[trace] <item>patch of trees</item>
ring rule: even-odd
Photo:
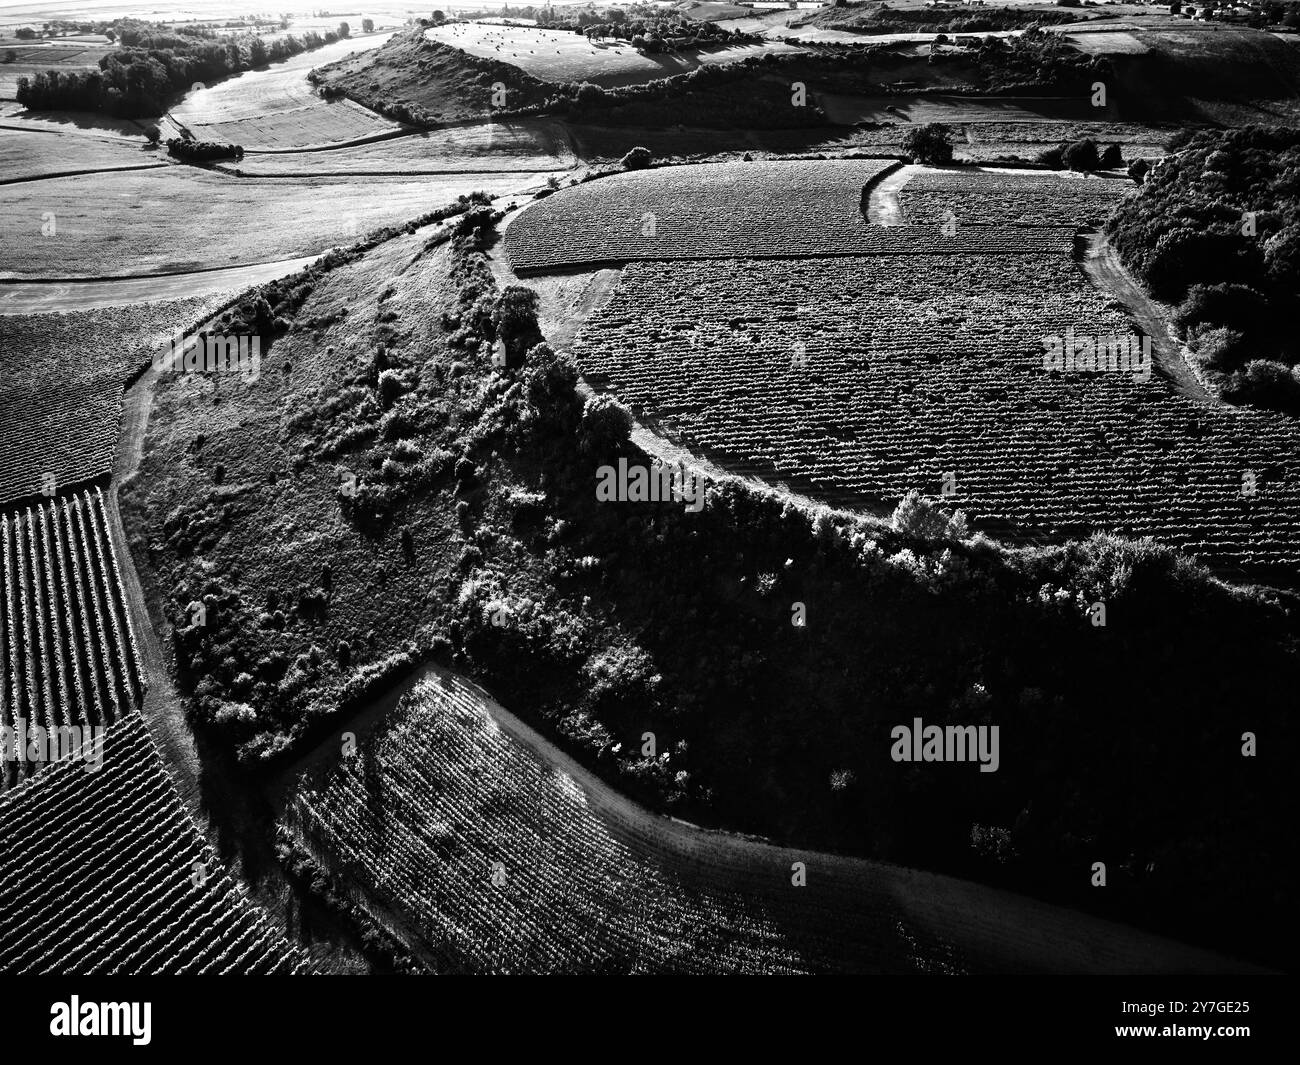
[[[300,37],[282,36],[269,42],[257,36],[218,37],[211,31],[186,26],[177,30],[129,19],[113,23],[121,46],[100,59],[97,71],[69,71],[54,69],[18,80],[16,100],[29,110],[64,110],[99,111],[122,117],[149,117],[162,115],[171,99],[197,82],[209,82],[338,41],[337,34],[309,31]]]
[[[1120,145],[1112,143],[1103,149],[1091,138],[1084,137],[1071,142],[1063,141],[1055,147],[1039,154],[1035,160],[1053,169],[1067,169],[1080,172],[1123,168],[1124,162]]]
[[[973,13],[943,8],[900,10],[892,9],[886,4],[872,6],[863,12],[849,9],[815,11],[794,20],[790,25],[794,27],[813,25],[851,32],[880,33],[935,32],[975,33],[1021,29],[1028,27],[1073,22],[1078,17],[1068,12],[1042,8],[984,7]]]
[[[1054,94],[1085,96],[1091,94],[1093,82],[1107,80],[1112,74],[1111,64],[1106,58],[1090,56],[1079,51],[1061,36],[1032,27],[1016,38],[985,37],[973,52],[989,93],[1015,95],[1049,91]],[[933,52],[929,58],[930,65],[940,67],[947,65],[965,66],[971,62],[971,50]]]
[[[1175,151],[1147,171],[1140,193],[1123,201],[1106,224],[1107,232],[1126,265],[1161,299],[1178,305],[1176,323],[1206,373],[1228,401],[1300,413],[1300,348],[1290,327],[1300,303],[1300,131],[1274,127],[1252,126],[1231,130],[1209,130],[1177,135],[1170,145]]]
[[[221,159],[243,159],[244,151],[241,145],[193,140],[177,137],[167,139],[166,146],[170,155],[186,162],[203,163]]]

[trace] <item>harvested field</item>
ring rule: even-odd
[[[87,199],[83,180],[70,178],[0,187],[0,223],[8,232],[31,234],[33,239],[6,245],[0,260],[0,276],[19,279],[61,277],[89,278],[193,271],[255,264],[315,253],[351,241],[373,229],[403,222],[475,190],[501,195],[528,182],[518,176],[453,175],[444,180],[379,180],[373,177],[305,180],[243,179],[190,167],[174,166],[159,170],[102,174],[95,179],[96,197]],[[45,213],[53,213],[58,228],[54,236],[40,236]],[[200,230],[190,223],[200,214],[206,222]]]
[[[992,97],[925,95],[906,95],[879,97],[820,94],[817,99],[830,121],[837,124],[850,125],[859,122],[891,122],[902,121],[918,124],[941,122],[950,124],[973,123],[1005,123],[1084,122],[1106,116],[1106,111],[1091,107],[1088,98],[1052,97]]]
[[[379,174],[388,175],[499,172],[559,172],[569,169],[576,161],[561,126],[545,122],[490,123],[425,132],[353,147],[317,152],[248,155],[237,166],[247,176],[310,176],[314,174]]]
[[[143,138],[134,143],[128,140],[59,133],[37,132],[27,133],[0,128],[0,183],[53,175],[92,171],[133,169],[138,167],[167,165],[159,151],[145,150]]]
[[[0,970],[12,974],[289,974],[309,971],[304,954],[290,944],[224,869],[184,810],[142,718],[134,714],[110,728],[102,750],[102,768],[91,773],[81,760],[64,759],[34,780],[0,797],[0,904],[9,916],[0,929]]]
[[[1067,251],[1054,255],[879,257],[791,262],[637,263],[627,267],[616,293],[579,334],[573,350],[588,379],[609,384],[637,413],[673,427],[692,447],[741,472],[751,470],[832,499],[894,504],[909,488],[936,495],[948,473],[957,491],[949,500],[986,529],[1058,540],[1099,529],[1155,537],[1219,565],[1242,568],[1292,566],[1300,560],[1300,458],[1291,420],[1284,415],[1191,402],[1154,376],[1143,382],[1126,372],[1050,372],[1044,368],[1045,335],[1129,336],[1127,319],[1089,285]],[[1241,493],[1245,471],[1254,471],[1263,487],[1252,497]]]
[[[890,160],[819,160],[737,163],[668,168],[617,175],[566,189],[530,206],[506,229],[505,248],[515,272],[544,272],[568,266],[634,261],[853,255],[946,254],[959,249],[969,254],[1050,253],[1071,247],[1071,230],[963,230],[951,238],[928,226],[914,230],[868,226],[861,216],[862,188],[898,164]]]
[[[184,101],[170,111],[171,118],[192,131],[197,139],[240,144],[247,150],[281,150],[334,144],[401,130],[401,124],[384,118],[349,100],[322,100],[306,77],[310,70],[383,45],[388,35],[378,34],[354,40],[343,41],[292,57],[267,69],[250,71],[187,95]]]

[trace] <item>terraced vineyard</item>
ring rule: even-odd
[[[121,720],[138,709],[145,683],[101,492],[97,489],[0,518],[0,714],[4,725],[14,727],[20,719],[30,728],[38,725],[52,731],[64,726],[104,725]],[[0,790],[44,768],[40,762],[6,761],[0,779]]]
[[[801,258],[832,255],[1003,254],[1050,254],[1072,247],[1073,227],[992,230],[962,229],[950,237],[932,227],[879,227],[866,224],[860,212],[863,187],[899,165],[891,160],[828,160],[732,163],[667,168],[616,175],[567,189],[529,206],[506,230],[505,247],[513,268],[517,274],[539,273],[571,266],[650,260],[689,260],[780,257]]]
[[[131,715],[108,729],[101,768],[93,772],[80,760],[64,759],[38,778],[0,798],[0,905],[7,918],[0,925],[0,971],[10,974],[287,974],[307,971],[307,962],[226,873],[188,817],[140,715]]]
[[[654,817],[604,786],[473,687],[449,674],[434,673],[418,683],[356,755],[333,767],[319,786],[300,788],[286,816],[289,826],[335,869],[344,870],[369,904],[392,913],[445,968],[496,972],[779,973],[831,971],[888,972],[1212,970],[1226,964],[1212,956],[1003,892],[890,865],[783,848]],[[795,862],[803,862],[807,885],[795,886]]]
[[[991,170],[986,171],[963,169],[920,169],[901,189],[900,202],[906,221],[915,225],[938,224],[948,219],[949,211],[957,224],[1015,226],[1100,225],[1126,191],[1135,188],[1131,182],[1117,179],[1041,173],[1028,174]]]
[[[1176,544],[1214,564],[1245,568],[1293,565],[1300,560],[1300,448],[1294,421],[1284,415],[1192,402],[1153,376],[1145,383],[1124,372],[1049,372],[1042,367],[1045,335],[1127,336],[1131,329],[1114,304],[1090,286],[1068,254],[1053,255],[908,256],[710,263],[636,263],[627,267],[610,301],[593,315],[574,343],[574,354],[588,379],[609,385],[635,409],[735,470],[762,474],[836,500],[893,505],[909,488],[937,494],[949,473],[957,493],[949,501],[990,530],[1060,539],[1106,528]]]

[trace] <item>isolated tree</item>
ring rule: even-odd
[[[361,26],[364,33],[370,33],[374,31],[375,26],[373,18],[362,18]]]
[[[1147,175],[1151,168],[1149,163],[1143,159],[1137,159],[1128,167],[1128,175],[1139,185],[1143,184]]]
[[[1101,155],[1099,164],[1101,169],[1117,169],[1123,167],[1122,150],[1118,144],[1112,143],[1105,148]]]
[[[109,43],[113,43],[116,39],[117,35],[115,31],[110,29],[105,31],[105,36]]]
[[[915,163],[946,164],[951,162],[953,153],[949,127],[942,123],[928,123],[910,131],[904,140],[903,151],[911,157]]]
[[[350,37],[350,25],[346,22],[341,22],[338,27],[337,33],[339,38],[346,38]]]
[[[435,9],[432,13],[432,20],[435,25],[441,25],[446,19],[445,14],[440,10]]]

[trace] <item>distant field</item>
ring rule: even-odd
[[[470,54],[514,64],[532,76],[550,82],[587,81],[607,87],[636,84],[684,73],[703,65],[735,62],[749,57],[778,52],[793,52],[801,49],[777,42],[648,55],[637,52],[629,42],[615,39],[591,41],[576,33],[474,22],[433,27],[425,31],[428,39],[460,48]]]
[[[83,42],[69,45],[58,44],[50,47],[14,47],[15,61],[8,63],[0,63],[0,99],[15,99],[19,77],[29,77],[54,69],[63,71],[97,70],[99,59],[109,52],[110,48],[89,46]],[[0,45],[0,57],[8,52],[11,46]]]
[[[913,225],[938,224],[951,213],[957,224],[996,225],[1100,225],[1124,194],[1135,187],[1130,180],[1060,173],[1010,174],[996,170],[944,169],[925,168],[913,175],[901,189],[900,200],[905,220]]]
[[[375,228],[408,220],[476,189],[502,194],[529,182],[528,175],[454,175],[434,180],[320,179],[305,181],[242,179],[189,167],[176,166],[158,170],[95,175],[93,179],[65,178],[0,187],[0,229],[29,237],[22,242],[7,242],[0,251],[0,276],[12,278],[95,277],[198,270],[247,265],[305,255],[349,242]],[[58,227],[54,236],[41,237],[43,215],[53,212]],[[200,216],[205,224],[199,229],[192,222]]]
[[[492,123],[425,132],[359,146],[321,152],[246,156],[237,166],[243,173],[255,176],[275,176],[287,174],[340,173],[406,174],[413,173],[517,171],[559,172],[572,167],[576,162],[562,127],[555,123],[522,121],[511,123]]]
[[[1072,244],[1072,229],[997,231],[968,228],[949,238],[930,225],[916,231],[867,225],[860,212],[864,185],[896,165],[892,160],[862,160],[751,162],[675,167],[623,174],[565,189],[528,207],[506,230],[505,248],[515,271],[545,271],[571,265],[654,259],[692,259],[837,255],[945,254],[959,247],[972,254],[1057,250]]]
[[[305,75],[312,69],[380,46],[389,38],[384,33],[343,41],[292,57],[264,70],[253,70],[192,93],[170,111],[172,117],[192,131],[197,138],[241,144],[245,149],[281,149],[323,145],[353,140],[403,128],[349,100],[326,101],[319,97]]]
[[[309,971],[308,962],[229,875],[187,815],[141,716],[134,714],[111,728],[103,748],[103,767],[92,774],[82,762],[65,759],[29,783],[0,797],[0,904],[11,919],[0,924],[0,970],[10,974],[284,974]]]
[[[102,137],[41,132],[24,133],[0,128],[0,181],[79,171],[126,169],[150,165],[166,165],[157,150],[145,150],[143,138],[135,143],[125,139],[113,140]]]
[[[833,123],[849,125],[860,121],[883,122],[903,121],[920,124],[931,122],[958,123],[996,123],[1062,121],[1081,122],[1104,119],[1108,113],[1103,109],[1092,108],[1087,98],[1025,97],[949,97],[935,95],[874,97],[821,94],[817,100]]]

